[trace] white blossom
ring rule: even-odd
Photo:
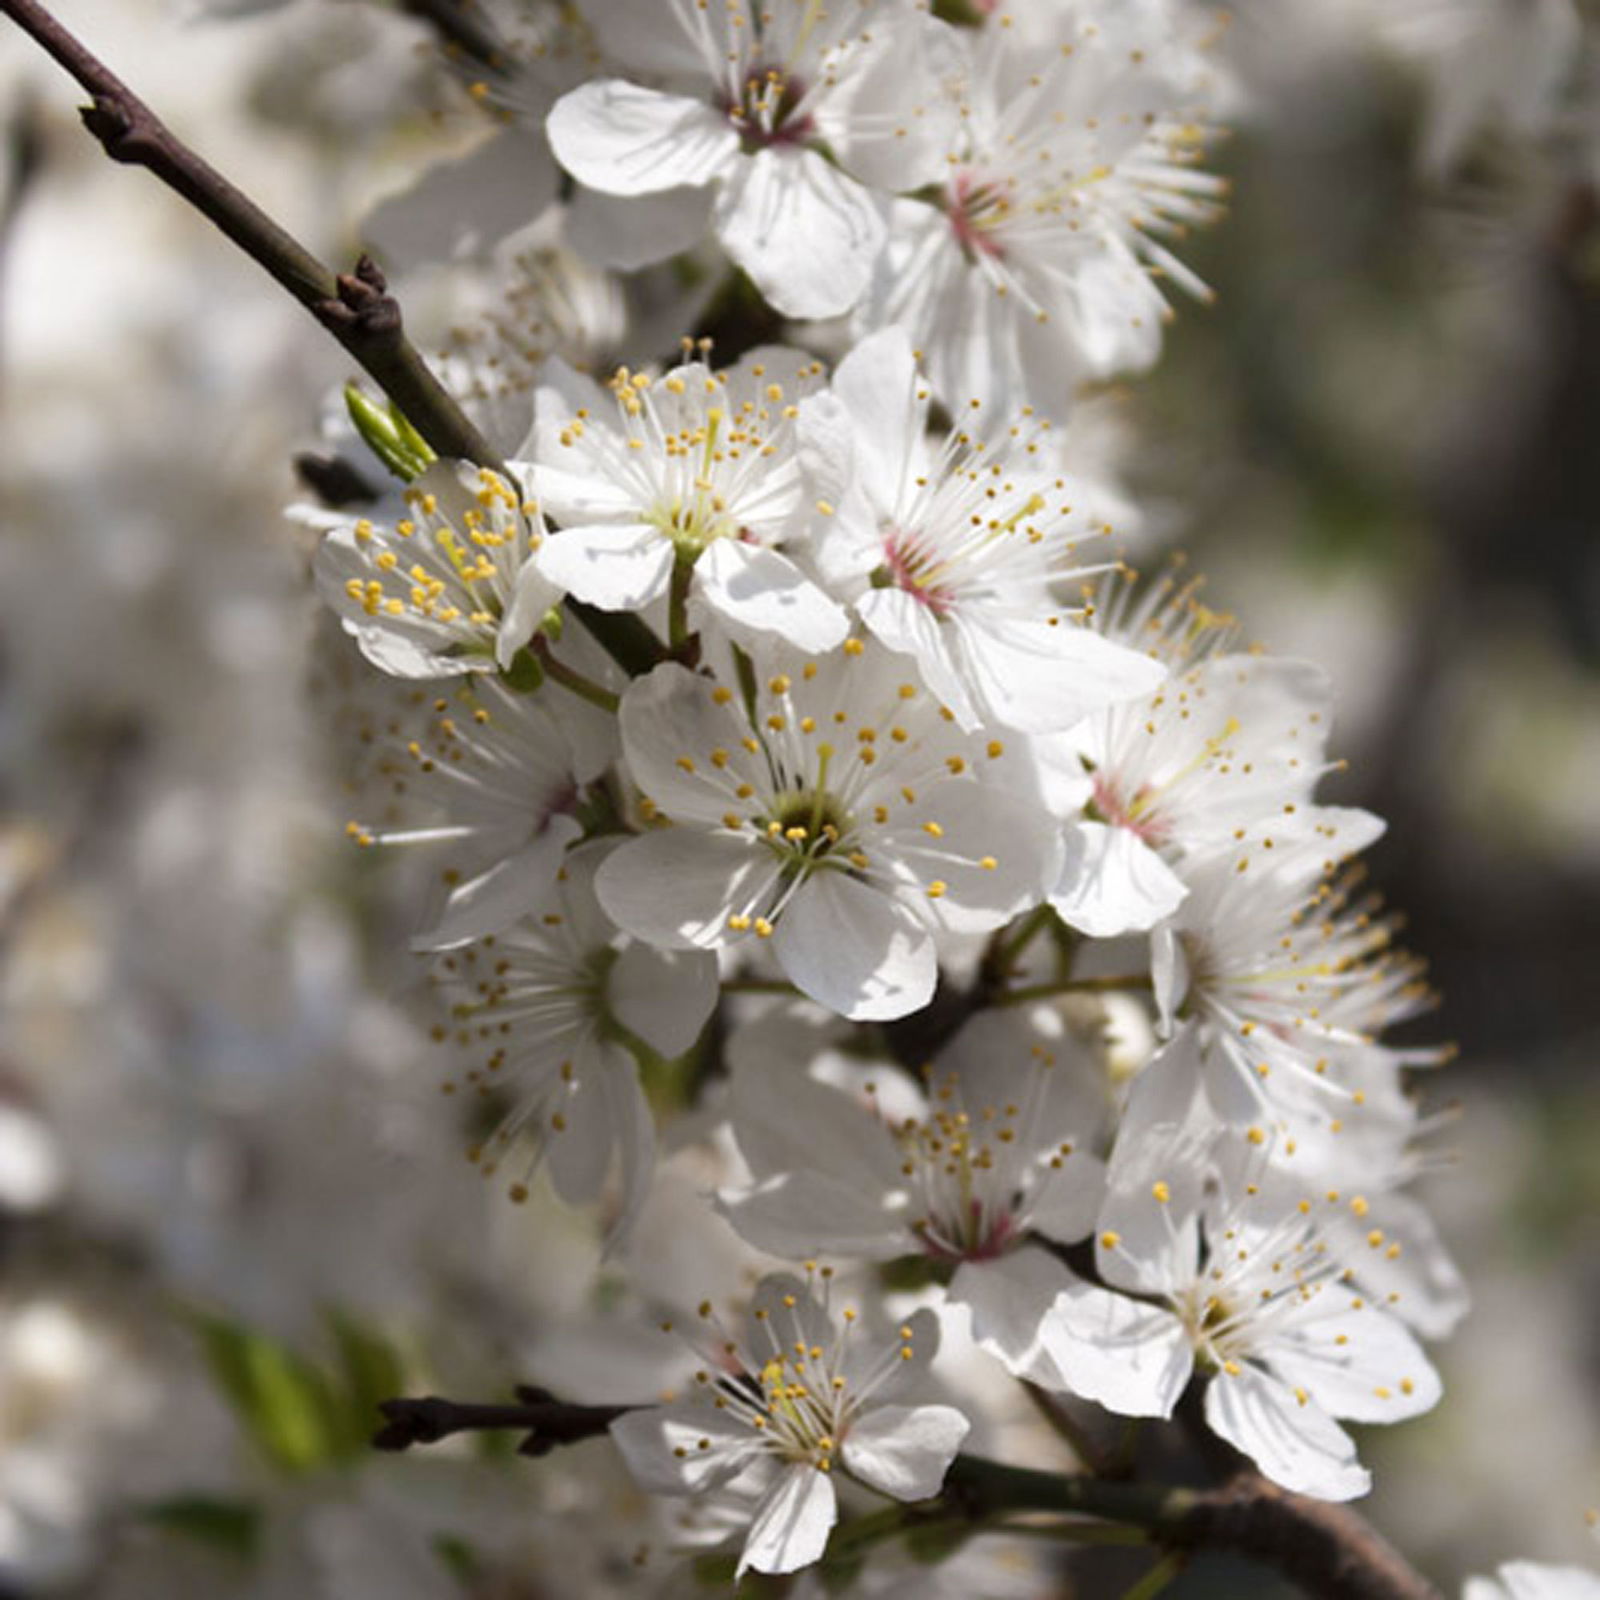
[[[992,429],[974,407],[942,441],[928,434],[931,397],[904,332],[893,328],[861,342],[840,365],[829,395],[803,403],[800,416],[805,452],[832,479],[843,454],[854,457],[847,489],[835,507],[824,494],[817,552],[823,573],[865,624],[888,648],[914,656],[929,686],[969,729],[985,722],[1031,730],[1062,729],[1108,704],[1148,693],[1165,677],[1165,667],[1081,625],[1082,613],[1058,604],[1056,592],[1107,565],[1106,529],[1093,521],[1091,489],[1060,474],[1041,443],[1050,426],[1029,417],[1003,418]]]
[[[691,0],[660,0],[643,27],[637,6],[600,5],[593,16],[602,41],[614,54],[645,62],[646,71],[675,87],[661,90],[624,78],[598,78],[565,95],[547,119],[548,136],[558,159],[580,182],[604,193],[632,197],[716,185],[711,221],[726,252],[778,310],[795,317],[826,317],[848,310],[859,297],[884,239],[884,222],[871,187],[903,192],[935,179],[955,107],[944,89],[952,48],[949,31],[903,0],[845,0],[827,8],[811,0],[736,0],[708,7]],[[661,254],[685,243],[669,228]]]
[[[631,1410],[610,1428],[641,1488],[664,1495],[701,1495],[738,1480],[754,1508],[737,1571],[792,1572],[820,1559],[837,1516],[836,1469],[896,1500],[911,1502],[936,1496],[970,1424],[951,1406],[898,1404],[885,1399],[921,1373],[938,1348],[937,1321],[921,1310],[901,1325],[893,1343],[867,1348],[856,1310],[846,1306],[836,1324],[825,1276],[822,1293],[801,1278],[778,1274],[764,1279],[752,1299],[748,1329],[742,1341],[726,1337],[707,1302],[701,1316],[716,1336],[686,1398],[660,1406]]]
[[[1442,1392],[1438,1376],[1407,1328],[1351,1285],[1347,1263],[1320,1232],[1316,1201],[1298,1196],[1270,1174],[1256,1144],[1228,1134],[1215,1183],[1208,1183],[1206,1155],[1169,1126],[1117,1152],[1096,1247],[1099,1272],[1114,1287],[1166,1305],[1169,1314],[1151,1324],[1143,1372],[1158,1374],[1154,1384],[1144,1380],[1138,1362],[1127,1363],[1124,1395],[1104,1399],[1113,1410],[1175,1403],[1196,1366],[1209,1375],[1203,1406],[1208,1424],[1283,1487],[1325,1499],[1342,1500],[1365,1494],[1371,1482],[1339,1420],[1394,1423],[1432,1408]]]
[[[791,351],[764,349],[724,373],[692,360],[670,370],[658,381],[622,367],[609,381],[609,397],[599,386],[554,362],[537,398],[536,480],[547,513],[563,527],[538,556],[542,570],[576,598],[609,610],[636,611],[683,583],[685,601],[706,610],[745,643],[772,636],[808,651],[829,650],[844,641],[848,617],[779,547],[804,533],[801,479],[795,453],[796,404],[820,383],[820,366]]]
[[[1234,623],[1199,602],[1196,583],[1179,584],[1167,576],[1136,601],[1128,584],[1113,585],[1097,605],[1095,623],[1107,636],[1167,664],[1172,675],[1153,695],[1110,707],[1033,746],[1053,802],[1068,819],[1063,876],[1050,902],[1068,924],[1097,938],[1144,931],[1174,912],[1186,894],[1183,860],[1227,846],[1241,829],[1268,819],[1289,828],[1329,764],[1324,757],[1331,695],[1325,674],[1311,664],[1233,650]]]
[[[744,684],[713,679],[668,662],[632,684],[622,700],[621,721],[625,760],[660,825],[622,846],[599,874],[600,900],[622,928],[665,948],[723,948],[747,941],[767,949],[799,990],[853,1020],[902,1016],[926,1003],[936,981],[939,935],[990,931],[1035,902],[1055,869],[1058,844],[1050,818],[1027,794],[1032,773],[1003,740],[962,735],[900,658],[853,638],[832,655],[807,659],[775,657]]]
[[[1348,808],[1308,806],[1268,824],[1257,824],[1229,847],[1185,863],[1188,897],[1151,938],[1156,1002],[1169,1028],[1178,1012],[1196,1017],[1206,1066],[1206,1086],[1217,1115],[1240,1127],[1268,1114],[1326,1116],[1331,1106],[1362,1109],[1371,1089],[1359,1076],[1359,1059],[1371,1052],[1384,1028],[1425,1008],[1429,995],[1414,961],[1392,948],[1395,922],[1357,892],[1357,876],[1340,862],[1378,836],[1383,824],[1369,813]],[[1392,1062],[1438,1060],[1437,1051],[1393,1054]]]
[[[514,1101],[512,1110],[474,1157],[487,1175],[509,1162],[518,1165],[512,1198],[526,1199],[527,1178],[541,1161],[547,1162],[556,1191],[569,1203],[583,1204],[599,1197],[613,1163],[621,1168],[621,1194],[612,1239],[628,1229],[647,1193],[654,1166],[654,1129],[633,1053],[636,1040],[670,1058],[689,1049],[717,1001],[716,969],[710,956],[658,950],[633,942],[618,949],[617,932],[594,899],[594,875],[610,846],[597,842],[569,853],[543,906],[503,932],[440,957],[434,977],[449,1003],[449,1022],[435,1028],[435,1039],[454,1047],[463,1065],[442,1087],[489,1097],[503,1085]]]
[[[380,680],[381,699],[357,718],[356,739],[374,750],[359,819],[348,823],[346,832],[361,845],[425,847],[432,856],[443,899],[414,941],[418,947],[440,949],[501,931],[535,905],[554,882],[565,853],[584,833],[578,815],[585,787],[601,776],[617,752],[613,720],[557,687],[534,694],[517,693],[487,674],[422,684]]]
[[[1088,1237],[1104,1195],[1104,1165],[1085,1144],[1087,1064],[1071,1046],[1044,1044],[1011,1015],[990,1012],[974,1017],[927,1070],[924,1090],[913,1090],[891,1067],[878,1071],[862,1096],[822,1084],[771,1054],[746,1060],[735,1076],[730,1105],[734,1133],[752,1173],[751,1188],[722,1195],[722,1207],[736,1228],[756,1246],[792,1258],[813,1254],[882,1261],[918,1255],[949,1271],[948,1299],[969,1313],[976,1342],[1014,1373],[1046,1388],[1097,1398],[1103,1387],[1120,1396],[1126,1388],[1117,1370],[1141,1344],[1149,1308],[1078,1279],[1038,1239],[1069,1245]]]
[[[1194,295],[1209,296],[1201,282],[1159,241],[1211,216],[1221,183],[1195,168],[1207,112],[1205,77],[1175,6],[1162,0],[1074,1],[1058,6],[1024,8],[1031,25],[1017,28],[1008,12],[963,35],[967,49],[962,122],[947,155],[936,200],[900,199],[889,209],[889,241],[854,320],[858,332],[901,325],[925,355],[936,392],[949,401],[974,396],[1007,412],[1027,401],[1055,419],[1065,415],[1076,379],[1151,366],[1170,312],[1150,274],[1157,269]]]
[[[389,524],[364,515],[338,523],[322,542],[316,561],[317,586],[374,666],[399,677],[423,678],[508,667],[561,595],[530,559],[543,541],[543,525],[522,472],[513,483],[488,469],[439,460],[404,495],[410,513]]]

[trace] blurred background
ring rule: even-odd
[[[484,1189],[438,1105],[418,1009],[393,957],[399,891],[345,847],[336,751],[320,701],[306,534],[283,517],[328,396],[350,373],[342,353],[251,265],[145,174],[112,166],[75,122],[76,88],[0,21],[0,1412],[0,1595],[597,1595],[623,1580],[603,1541],[572,1536],[628,1497],[600,1450],[564,1472],[468,1453],[429,1463],[368,1454],[371,1400],[413,1386],[480,1395],[530,1371],[541,1337],[586,1303],[600,1248],[584,1220],[540,1203],[515,1211]],[[1474,1315],[1439,1355],[1448,1388],[1436,1415],[1363,1442],[1378,1477],[1369,1512],[1443,1586],[1514,1557],[1600,1565],[1583,1513],[1600,1504],[1600,68],[1589,15],[1549,0],[1239,0],[1222,43],[1234,96],[1209,162],[1232,183],[1227,216],[1180,251],[1217,293],[1214,305],[1180,304],[1158,369],[1094,397],[1083,431],[1145,510],[1133,560],[1153,566],[1179,550],[1253,640],[1328,666],[1341,693],[1334,795],[1389,819],[1370,865],[1442,996],[1415,1036],[1460,1046],[1428,1097],[1440,1116],[1424,1192],[1473,1287]],[[473,135],[469,106],[436,65],[426,24],[380,4],[64,0],[55,8],[187,138],[327,260],[349,261],[370,207]],[[445,343],[466,292],[444,268],[405,286],[413,329]],[[1197,1570],[1174,1595],[1276,1593],[1239,1570]]]

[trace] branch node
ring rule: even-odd
[[[117,162],[127,164],[142,164],[155,147],[155,142],[123,99],[109,94],[96,94],[91,105],[80,107],[80,117],[85,127],[101,145],[108,157]]]

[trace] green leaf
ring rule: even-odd
[[[256,1555],[260,1539],[262,1515],[260,1508],[247,1502],[197,1495],[186,1495],[138,1508],[136,1515],[144,1521],[197,1543],[249,1560]]]
[[[214,1377],[253,1443],[273,1466],[291,1474],[304,1473],[354,1454],[336,1415],[334,1395],[325,1377],[281,1343],[226,1320],[201,1314],[193,1317],[204,1353]]]

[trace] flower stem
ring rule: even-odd
[[[1122,1600],[1153,1600],[1187,1565],[1188,1557],[1186,1552],[1170,1552],[1155,1563],[1140,1579],[1125,1592]]]
[[[1074,993],[1102,993],[1148,991],[1154,986],[1149,974],[1127,974],[1114,976],[1073,979],[1035,984],[1009,991],[1000,996],[996,1003],[1000,1005],[1014,1005]]]
[[[674,564],[670,580],[668,624],[668,648],[675,654],[683,650],[689,639],[687,603],[693,568],[691,563],[680,558]]]
[[[558,660],[554,655],[546,639],[541,635],[535,635],[532,647],[546,676],[569,691],[610,714],[616,714],[620,704],[619,696]]]
[[[1017,960],[1039,933],[1049,926],[1054,914],[1049,904],[1041,904],[1028,914],[1009,934],[1004,930],[995,935],[983,963],[984,975],[997,985],[1003,982]]]

